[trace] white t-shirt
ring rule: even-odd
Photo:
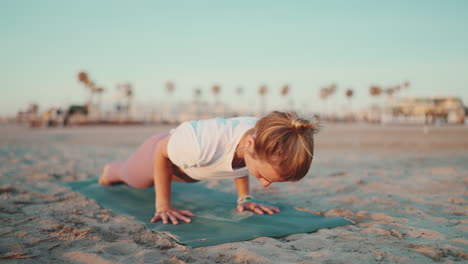
[[[171,136],[168,143],[168,157],[174,164],[183,170],[192,178],[198,180],[219,179],[236,178],[248,175],[248,171],[245,167],[237,169],[232,169],[232,161],[238,144],[245,132],[254,127],[259,118],[252,117],[238,117],[234,118],[217,118],[205,120],[196,120],[184,122],[171,131]]]

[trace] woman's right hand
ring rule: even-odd
[[[160,220],[162,220],[163,224],[168,224],[169,220],[173,223],[172,224],[176,225],[180,222],[177,220],[181,220],[190,223],[191,219],[188,217],[194,217],[194,215],[191,211],[187,210],[182,210],[170,207],[165,209],[157,210],[154,216],[151,220],[152,224]]]

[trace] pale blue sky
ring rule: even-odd
[[[399,1],[360,0],[336,1],[202,1],[46,1],[2,0],[0,4],[0,83],[1,95],[0,114],[12,114],[32,102],[38,102],[43,109],[48,106],[84,102],[87,94],[75,75],[84,69],[99,84],[108,90],[103,99],[110,103],[116,83],[129,80],[135,87],[135,99],[140,102],[156,105],[165,98],[164,82],[172,79],[176,85],[175,97],[185,100],[192,98],[194,87],[201,87],[206,94],[214,83],[222,84],[222,100],[236,104],[234,89],[242,85],[246,91],[245,97],[255,97],[259,84],[266,83],[270,88],[268,103],[270,108],[280,104],[279,89],[282,84],[289,83],[292,89],[292,97],[298,106],[306,105],[313,110],[319,106],[318,93],[320,87],[335,81],[338,85],[340,100],[344,102],[344,90],[351,87],[356,90],[355,106],[364,106],[369,102],[368,87],[372,84],[390,86],[409,80],[412,84],[406,95],[423,96],[445,95],[460,96],[468,105],[468,1],[460,0],[434,1],[427,0]],[[253,99],[243,99],[241,103],[258,103]]]

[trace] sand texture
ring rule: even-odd
[[[33,129],[18,127],[0,127],[0,263],[126,263],[130,264],[143,263],[445,263],[468,262],[468,127],[455,127],[383,126],[355,125],[326,125],[316,137],[315,155],[312,170],[300,183],[277,183],[265,189],[253,179],[251,188],[258,199],[284,203],[310,212],[327,216],[341,216],[353,221],[353,225],[278,238],[261,237],[253,240],[194,249],[177,244],[166,235],[151,231],[135,221],[112,212],[61,185],[63,182],[87,179],[99,175],[104,164],[111,161],[124,159],[148,137],[171,128],[159,126],[135,127],[90,127],[58,129]],[[225,192],[235,192],[233,181],[224,180],[200,183],[210,188]],[[149,219],[154,212],[148,212]]]

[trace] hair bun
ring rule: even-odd
[[[311,123],[311,122],[305,119],[297,117],[297,118],[291,120],[292,128],[298,133],[317,133],[318,129],[317,125],[315,123]]]

